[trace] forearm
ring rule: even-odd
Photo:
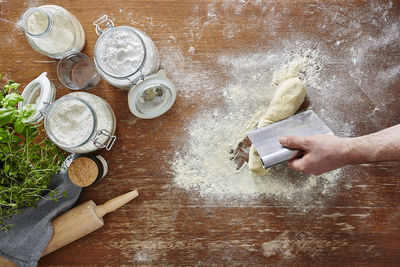
[[[348,164],[358,164],[372,162],[387,161],[400,160],[400,124],[395,126],[388,128],[378,132],[363,136],[343,139],[343,160]]]

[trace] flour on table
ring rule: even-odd
[[[400,24],[392,3],[372,2],[363,6],[351,4],[344,6],[320,2],[306,4],[304,13],[315,27],[303,32],[294,27],[297,19],[288,19],[290,2],[259,4],[253,2],[247,5],[261,13],[255,21],[242,27],[236,27],[235,15],[221,25],[219,18],[212,15],[214,9],[235,14],[236,3],[227,0],[203,9],[197,4],[193,10],[193,15],[184,20],[184,31],[188,34],[187,45],[196,49],[196,56],[203,56],[198,48],[204,45],[203,34],[210,28],[220,29],[216,36],[227,42],[234,42],[243,34],[239,31],[259,29],[263,34],[256,40],[266,40],[266,46],[248,47],[224,50],[218,58],[205,57],[200,61],[194,58],[187,46],[183,47],[172,41],[159,46],[162,68],[166,70],[177,85],[179,97],[184,100],[182,107],[193,108],[195,112],[185,122],[185,140],[178,142],[171,161],[171,170],[175,185],[196,196],[200,194],[205,199],[251,199],[282,200],[288,205],[301,207],[304,203],[318,205],[335,193],[338,179],[345,176],[340,169],[321,176],[302,175],[289,169],[285,163],[275,166],[268,175],[262,179],[252,176],[247,166],[237,172],[228,152],[242,141],[248,131],[254,128],[258,121],[268,108],[268,104],[282,79],[289,76],[298,76],[307,85],[307,99],[311,107],[338,136],[350,136],[359,135],[363,124],[378,129],[383,128],[381,114],[389,114],[388,105],[397,100],[390,95],[394,83],[400,76],[399,62],[382,62],[379,54],[399,48]],[[285,31],[288,24],[288,36],[269,42],[281,31]],[[196,99],[204,100],[202,106],[195,104]],[[371,27],[376,27],[377,31],[367,31]],[[359,106],[363,106],[364,111],[360,112]],[[322,16],[311,16],[315,12]]]
[[[280,83],[288,77],[300,77],[306,85],[312,86],[318,82],[318,69],[319,51],[306,48],[297,49],[296,53],[282,57],[279,53],[243,55],[238,57],[222,56],[218,59],[218,64],[222,65],[232,81],[229,85],[222,89],[220,93],[224,96],[223,103],[219,107],[205,111],[186,127],[190,137],[182,152],[177,152],[172,164],[175,178],[175,184],[188,190],[194,190],[204,196],[212,196],[218,198],[241,196],[251,199],[261,195],[272,196],[288,200],[295,200],[299,205],[310,200],[309,195],[318,188],[319,192],[326,193],[328,188],[335,184],[335,180],[339,177],[339,171],[332,172],[319,177],[301,174],[288,169],[285,163],[272,168],[270,173],[261,177],[250,172],[247,164],[238,172],[229,152],[246,136],[247,131],[255,127],[260,118],[264,115],[270,101]]]

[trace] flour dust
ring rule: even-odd
[[[231,81],[226,87],[221,89],[220,93],[224,96],[223,103],[220,107],[205,111],[191,123],[187,127],[189,139],[184,151],[177,154],[173,166],[176,184],[188,190],[195,190],[204,196],[212,196],[217,198],[238,196],[249,198],[259,197],[260,195],[273,196],[287,200],[295,200],[300,204],[308,201],[303,197],[311,194],[313,190],[317,189],[324,193],[333,185],[340,172],[330,173],[319,177],[303,175],[288,169],[286,165],[282,164],[272,168],[270,173],[265,176],[260,176],[252,174],[247,165],[237,171],[230,152],[246,137],[246,132],[254,127],[267,108],[274,93],[281,83],[290,77],[300,77],[312,91],[312,86],[319,83],[319,75],[321,56],[318,48],[309,50],[308,45],[285,55],[284,51],[259,54],[243,55],[238,57],[226,56],[221,56],[218,61]]]
[[[390,96],[390,87],[400,76],[400,66],[397,62],[382,63],[378,54],[386,50],[399,47],[400,23],[391,12],[392,3],[372,3],[363,7],[340,7],[318,2],[310,5],[304,12],[321,12],[322,16],[309,18],[315,21],[315,28],[307,33],[295,32],[267,49],[259,49],[259,52],[223,53],[215,62],[229,81],[221,86],[221,82],[210,79],[213,75],[195,67],[187,74],[193,84],[180,80],[188,90],[179,94],[184,97],[209,97],[206,90],[213,87],[214,95],[222,96],[222,103],[216,108],[204,108],[195,119],[187,122],[185,130],[188,134],[184,149],[179,149],[171,163],[175,184],[193,193],[197,193],[206,198],[218,199],[237,198],[249,200],[259,198],[265,198],[288,202],[292,205],[300,207],[322,202],[335,192],[337,183],[343,175],[342,169],[319,176],[305,175],[289,170],[285,163],[272,168],[269,174],[262,177],[252,174],[246,165],[237,172],[229,152],[245,137],[246,132],[254,127],[258,119],[267,109],[274,92],[282,81],[290,77],[299,76],[307,86],[307,99],[310,103],[310,107],[319,115],[338,136],[355,136],[359,131],[356,125],[363,124],[380,126],[377,113],[387,111],[386,104],[394,100]],[[286,9],[273,6],[262,6],[261,2],[256,2],[263,14],[270,14],[254,22],[258,27],[264,23],[264,28],[270,36],[276,35],[275,31],[283,22],[289,26],[291,21],[283,21]],[[188,27],[199,30],[188,43],[195,49],[203,31],[220,21],[216,11],[221,6],[210,4],[207,11],[207,21],[193,19]],[[176,67],[176,73],[185,72],[189,59],[182,59],[182,52],[175,48],[167,48],[180,57],[179,61],[168,55],[169,64]],[[221,30],[222,38],[235,39],[239,31],[227,21],[227,26]],[[357,107],[361,105],[370,109],[369,113],[361,113]],[[230,10],[231,6],[226,2],[222,4],[223,10]],[[381,31],[367,31],[364,27],[375,27]],[[328,39],[321,39],[322,35],[328,36]]]

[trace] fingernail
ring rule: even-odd
[[[287,140],[287,137],[280,137],[279,141],[280,141],[281,144],[285,144]]]

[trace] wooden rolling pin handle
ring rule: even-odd
[[[95,207],[95,211],[98,217],[101,218],[106,214],[111,212],[119,208],[124,205],[138,196],[138,192],[136,190],[132,191],[112,199],[106,202],[102,205],[99,205]]]

